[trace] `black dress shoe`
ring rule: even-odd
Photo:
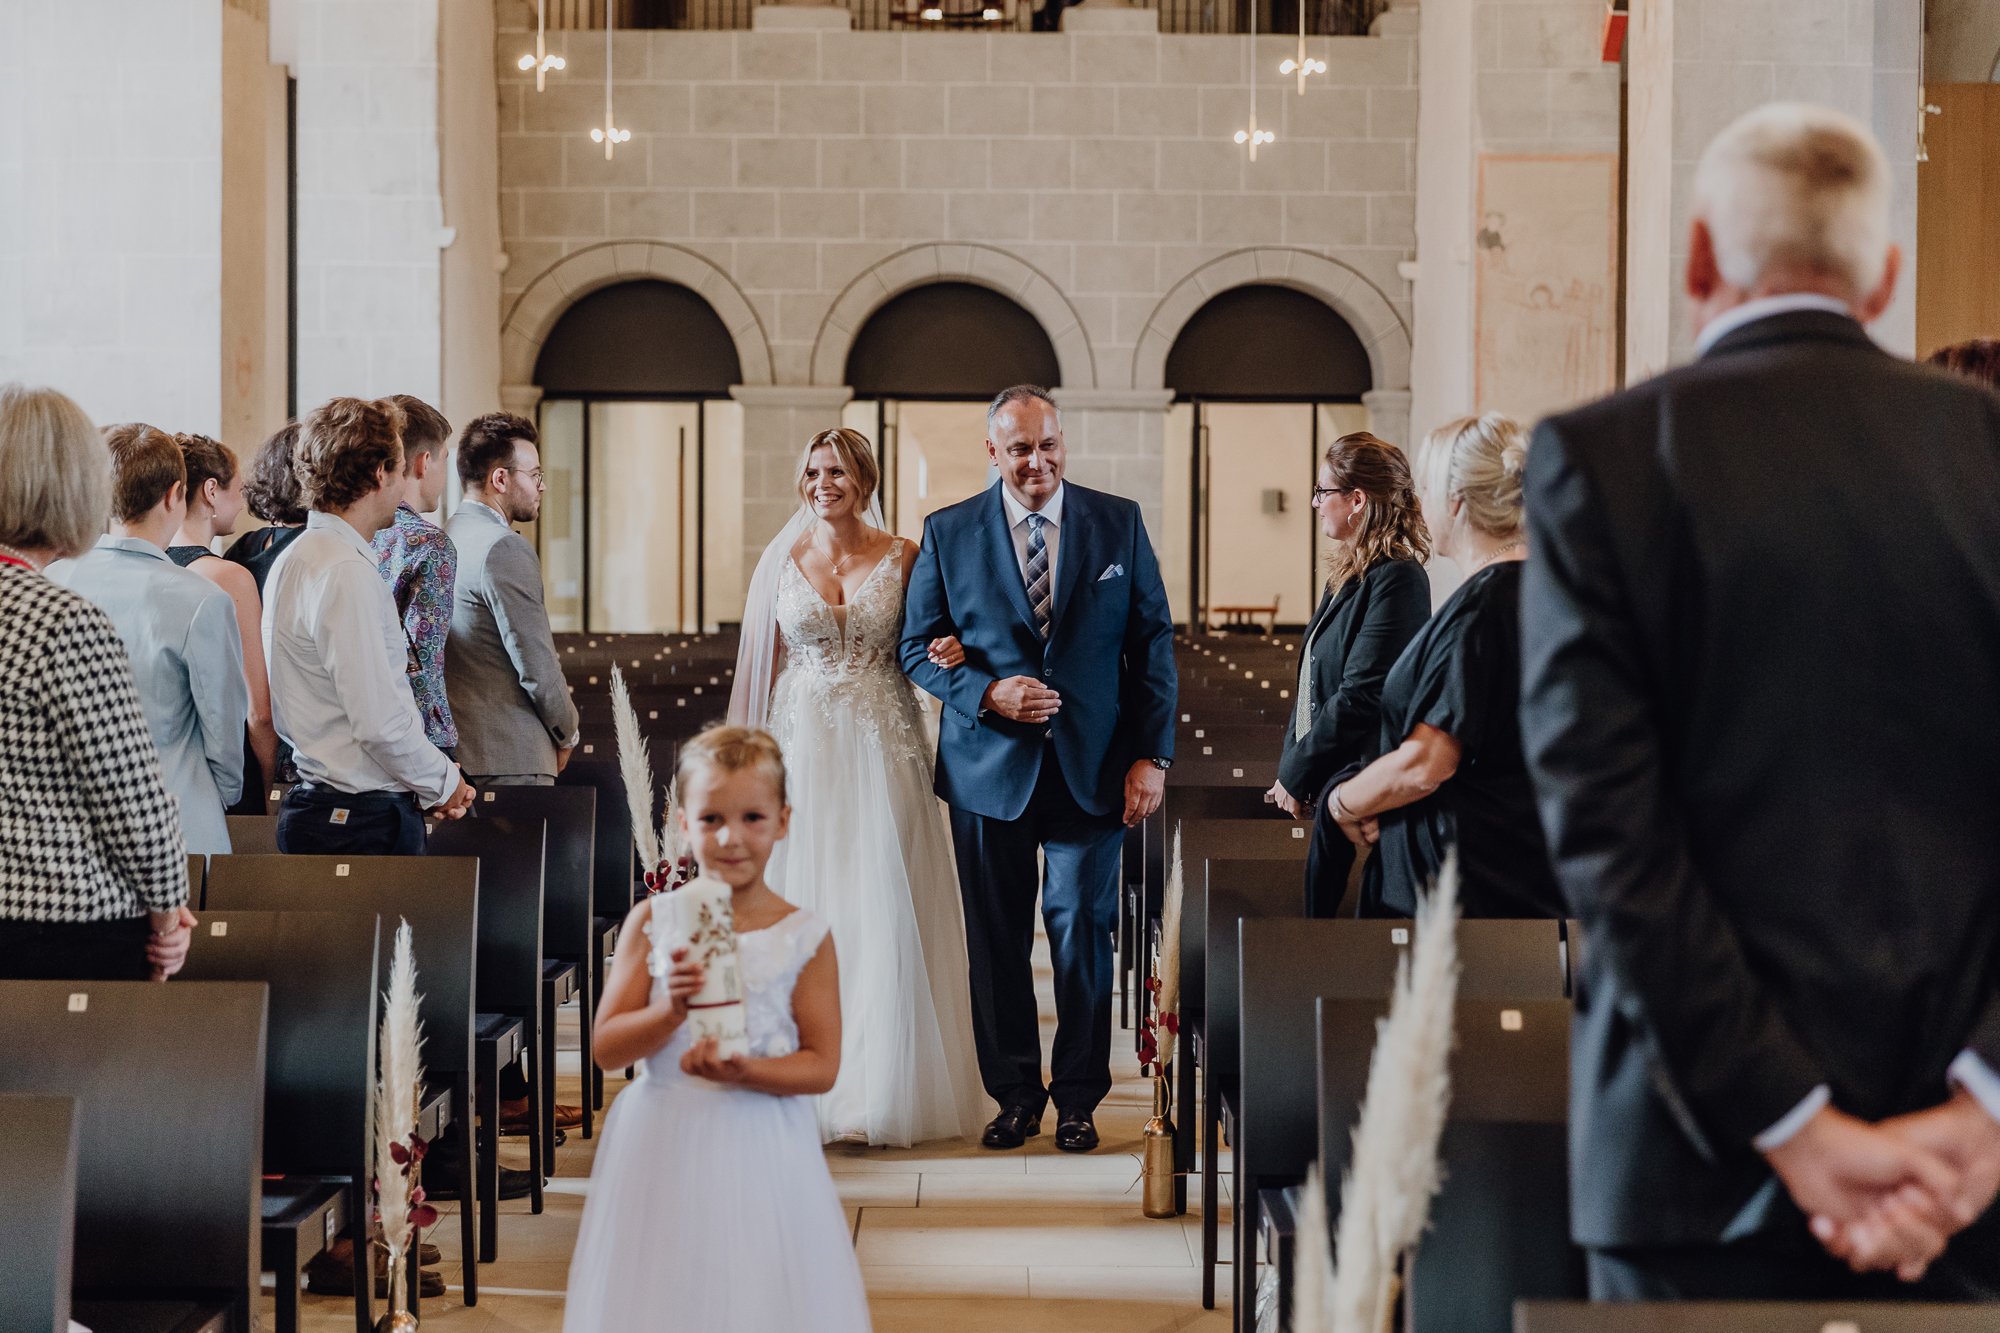
[[[532,1180],[530,1172],[503,1167],[499,1171],[499,1199],[509,1201],[527,1198],[531,1195]],[[427,1199],[443,1202],[459,1202],[457,1171],[449,1173],[427,1171],[424,1178]]]
[[[1099,1144],[1099,1137],[1090,1114],[1086,1112],[1059,1112],[1055,1135],[1055,1146],[1062,1151],[1076,1153],[1093,1151]]]
[[[991,1149],[1012,1149],[1021,1147],[1026,1139],[1040,1134],[1039,1115],[1019,1106],[1012,1106],[1005,1109],[988,1124],[981,1138],[982,1146]]]

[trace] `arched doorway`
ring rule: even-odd
[[[540,540],[555,629],[606,632],[694,631],[711,627],[741,599],[741,413],[727,391],[743,379],[736,343],[718,313],[696,291],[675,282],[644,278],[599,287],[564,310],[540,345],[532,378],[542,392],[540,411],[546,492]]]
[[[1368,348],[1343,316],[1318,297],[1284,285],[1253,283],[1224,290],[1200,305],[1181,327],[1166,356],[1164,383],[1176,393],[1167,425],[1165,573],[1189,624],[1214,624],[1267,611],[1280,625],[1302,625],[1316,603],[1326,551],[1309,503],[1319,456],[1331,439],[1370,423],[1362,398],[1374,385]]]
[[[939,281],[912,288],[878,306],[856,333],[846,356],[845,381],[855,391],[842,420],[875,440],[884,471],[883,514],[892,529],[914,536],[929,513],[976,493],[989,483],[990,471],[984,451],[984,406],[999,389],[1022,382],[1057,388],[1062,376],[1056,349],[1035,315],[1005,295],[972,282]]]

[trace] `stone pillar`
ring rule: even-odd
[[[1399,389],[1376,389],[1363,394],[1361,402],[1369,413],[1369,429],[1373,434],[1402,448],[1407,456],[1413,458],[1420,441],[1410,437],[1413,395],[1411,391]],[[1442,419],[1426,430],[1443,423]]]
[[[845,386],[737,385],[729,393],[742,406],[743,528],[743,572],[745,586],[763,550],[800,504],[793,484],[799,457],[806,441],[816,432],[840,425],[840,410],[852,397],[852,389]]]
[[[844,6],[819,4],[811,0],[782,0],[776,4],[757,5],[752,12],[752,32],[783,31],[789,32],[846,31],[852,27],[852,13]]]
[[[1173,392],[1165,389],[1056,389],[1051,392],[1061,410],[1068,461],[1066,473],[1080,484],[1138,501],[1156,548],[1161,546],[1165,488],[1164,427]]]
[[[1693,341],[1682,291],[1694,167],[1713,136],[1746,111],[1773,100],[1804,101],[1835,107],[1874,127],[1890,158],[1896,192],[1891,231],[1904,250],[1904,274],[1897,306],[1873,331],[1890,349],[1907,352],[1914,343],[1914,170],[1917,38],[1922,20],[1919,0],[1860,0],[1850,5],[1796,5],[1750,0],[1724,10],[1692,0],[1656,0],[1634,8],[1628,45],[1629,137],[1627,224],[1626,380],[1630,384],[1689,357]]]

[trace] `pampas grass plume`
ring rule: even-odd
[[[416,1127],[418,1092],[422,1076],[420,1053],[422,1039],[411,929],[406,920],[398,923],[380,1033],[380,1070],[375,1118],[375,1172],[382,1237],[392,1269],[406,1253],[411,1237],[411,1182],[393,1152],[408,1145]]]
[[[1431,1202],[1441,1183],[1438,1150],[1449,1100],[1449,1063],[1457,985],[1458,872],[1455,854],[1449,857],[1436,885],[1418,906],[1414,946],[1399,966],[1387,1018],[1380,1022],[1361,1114],[1353,1135],[1352,1163],[1343,1187],[1328,1327],[1338,1333],[1381,1333],[1389,1314],[1398,1259],[1416,1242],[1427,1224]]]
[[[1183,921],[1185,889],[1180,827],[1176,824],[1173,840],[1170,869],[1164,892],[1161,945],[1157,968],[1160,985],[1156,1001],[1157,1012],[1163,1022],[1167,1015],[1178,1016],[1179,994],[1181,981],[1179,956]],[[1159,1063],[1164,1066],[1171,1060],[1173,1042],[1163,1029],[1159,1047]]]
[[[626,794],[634,839],[643,870],[649,874],[659,867],[661,860],[661,845],[653,823],[652,806],[655,788],[647,743],[639,727],[628,689],[619,668],[614,664],[611,674],[611,689],[619,768]]]

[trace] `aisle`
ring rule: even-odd
[[[828,1159],[853,1225],[878,1333],[1159,1333],[1227,1330],[1228,1269],[1221,1272],[1222,1310],[1199,1309],[1198,1217],[1151,1221],[1140,1213],[1138,1148],[1151,1097],[1122,1032],[1114,1037],[1114,1090],[1097,1117],[1103,1146],[1095,1153],[1073,1157],[1052,1147],[1053,1114],[1044,1115],[1044,1134],[1018,1153],[990,1153],[973,1143],[922,1146],[907,1150],[831,1147]],[[562,1293],[585,1197],[594,1144],[574,1132],[559,1153],[543,1216],[531,1216],[526,1201],[502,1204],[500,1261],[482,1268],[479,1306],[459,1305],[456,1223],[447,1216],[431,1237],[443,1248],[448,1296],[422,1305],[422,1327],[442,1333],[553,1333],[561,1328]],[[574,1008],[560,1015],[559,1099],[573,1104],[581,1094]],[[346,1333],[353,1328],[352,1302],[306,1296],[304,1333]],[[1046,1045],[1054,1027],[1045,942],[1038,941],[1037,970]],[[503,1143],[503,1162],[525,1167],[524,1140]],[[263,1327],[271,1327],[271,1303],[266,1296]],[[607,1091],[614,1097],[624,1080],[613,1078]]]

